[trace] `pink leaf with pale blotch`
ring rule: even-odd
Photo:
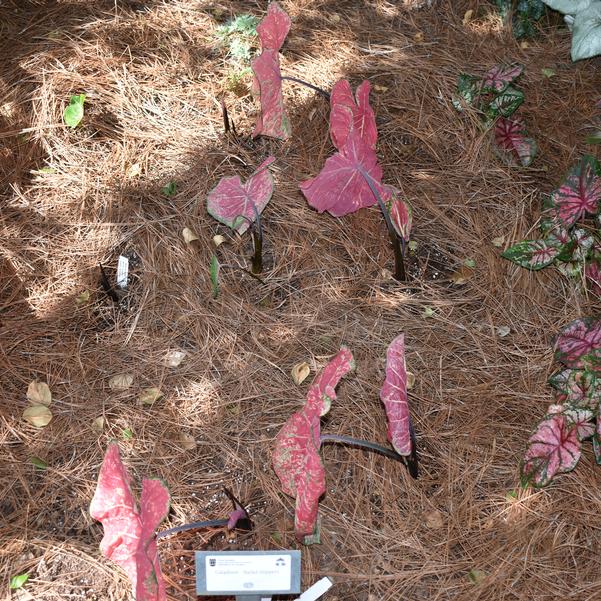
[[[217,220],[235,230],[240,234],[244,233],[255,220],[256,213],[260,214],[268,203],[273,193],[274,187],[274,182],[268,168],[276,159],[271,155],[260,165],[243,185],[238,175],[222,178],[218,184],[208,195],[207,206],[207,212]]]
[[[497,121],[495,127],[495,139],[498,146],[503,149],[514,153],[520,161],[523,166],[529,166],[533,160],[536,154],[537,148],[535,141],[527,137],[525,127],[521,119],[500,117]]]
[[[370,148],[375,149],[377,138],[377,130],[374,112],[369,103],[369,95],[371,87],[369,80],[363,81],[356,90],[356,99],[353,98],[351,86],[348,81],[343,79],[335,84],[330,95],[331,110],[330,117],[330,136],[335,147],[339,150],[343,147],[351,131],[358,131],[364,141]]]
[[[368,176],[383,199],[386,194],[381,183],[382,170],[378,163],[375,151],[366,144],[358,131],[353,130],[349,135],[342,149],[326,160],[324,167],[318,175],[300,184],[300,188],[310,205],[320,212],[328,211],[332,216],[339,217],[356,211],[362,208],[374,205],[377,201],[367,182]]]
[[[567,407],[562,413],[567,417],[569,425],[576,427],[579,440],[584,440],[591,437],[595,432],[595,425],[593,422],[594,413],[590,410],[586,409]]]
[[[588,213],[593,214],[597,212],[601,196],[601,182],[599,161],[591,156],[584,156],[576,166],[571,169],[562,185],[552,193],[551,200],[558,218],[565,227],[569,227]]]
[[[291,20],[285,11],[281,8],[277,2],[271,2],[268,7],[268,10],[266,15],[259,24],[256,29],[260,40],[262,49],[267,49],[279,51],[290,29],[291,24]]]
[[[523,66],[519,65],[506,66],[496,65],[483,77],[483,91],[501,92],[521,75],[523,71]]]
[[[544,419],[530,438],[528,447],[521,467],[522,479],[523,483],[530,483],[538,487],[547,485],[556,474],[571,471],[576,465],[581,455],[581,447],[578,435],[578,427],[569,423],[567,416],[560,414],[554,414]]]
[[[335,388],[341,378],[355,366],[349,349],[343,347],[336,356],[328,364],[310,387],[305,406],[289,418],[277,435],[273,455],[273,467],[282,485],[283,493],[296,498],[295,519],[295,532],[298,540],[302,541],[304,537],[314,533],[317,518],[319,499],[325,491],[325,471],[319,454],[320,444],[320,415],[325,414],[335,396]]]
[[[139,512],[130,487],[130,478],[121,460],[117,444],[110,444],[101,467],[97,486],[90,508],[90,515],[103,524],[104,535],[100,545],[102,553],[125,570],[133,586],[136,601],[162,601],[166,599],[165,585],[161,574],[155,537],[155,533],[158,526],[166,516],[169,509],[169,493],[162,481],[151,479],[143,479]]]
[[[397,453],[404,456],[411,455],[413,448],[412,444],[411,427],[407,390],[407,376],[405,360],[404,334],[400,334],[392,341],[387,350],[386,371],[385,381],[380,392],[380,398],[384,404],[388,420],[388,439],[392,444]]]
[[[285,112],[282,94],[282,84],[278,53],[274,50],[264,49],[260,56],[251,61],[251,67],[255,76],[254,88],[259,90],[261,108],[252,137],[262,135],[285,140],[290,136],[291,130],[290,122]]]
[[[601,264],[599,260],[593,259],[586,264],[585,269],[585,275],[590,285],[590,289],[595,295],[601,296]]]
[[[572,321],[560,331],[554,340],[554,348],[556,360],[571,368],[579,368],[598,365],[601,358],[601,321],[590,318],[584,318]]]
[[[384,189],[386,198],[385,204],[389,212],[391,221],[398,236],[402,238],[405,242],[409,241],[412,224],[412,215],[413,213],[411,205],[400,197],[400,191],[394,187],[389,185],[384,185]]]

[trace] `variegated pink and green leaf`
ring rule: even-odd
[[[278,52],[283,44],[291,27],[291,20],[287,13],[274,1],[269,4],[266,16],[262,20],[258,25],[256,30],[260,40],[262,49],[269,49]]]
[[[489,120],[493,120],[499,117],[509,117],[517,110],[524,100],[524,95],[522,91],[510,86],[509,86],[492,99],[484,111]]]
[[[597,409],[601,400],[601,382],[596,374],[592,371],[573,369],[564,369],[551,376],[548,381],[551,386],[556,389],[556,400],[562,403],[568,404],[576,408],[583,408],[593,410]]]
[[[571,368],[580,369],[588,367],[598,367],[601,360],[601,321],[590,318],[581,318],[573,321],[559,331],[553,342],[556,360]]]
[[[272,458],[274,470],[281,483],[283,492],[288,495],[296,498],[295,519],[295,533],[299,541],[314,534],[317,519],[319,499],[325,491],[325,471],[319,454],[320,444],[320,416],[325,414],[329,410],[332,400],[336,398],[335,389],[341,378],[354,367],[354,360],[349,350],[344,346],[339,352],[326,366],[310,387],[305,406],[288,420],[277,435]]]
[[[525,240],[520,242],[504,251],[501,256],[523,267],[533,270],[539,270],[551,264],[556,258],[561,250],[561,246],[558,246],[556,240],[549,238],[537,240]]]
[[[598,296],[601,296],[601,263],[598,259],[594,258],[587,262],[585,266],[585,276],[589,284],[589,290]]]
[[[483,91],[487,92],[498,93],[502,92],[522,74],[524,69],[522,65],[508,65],[510,66],[497,65],[488,71],[483,79]]]
[[[155,537],[156,529],[166,516],[169,509],[169,492],[161,480],[143,479],[140,501],[140,510],[138,510],[131,488],[131,479],[120,457],[118,445],[113,443],[108,448],[100,470],[97,487],[90,508],[90,515],[103,524],[104,534],[100,547],[103,554],[125,570],[132,584],[136,601],[166,601],[165,585],[161,574]]]
[[[564,414],[555,414],[547,417],[540,423],[528,442],[528,447],[521,466],[522,481],[524,485],[530,483],[537,487],[546,486],[556,474],[571,471],[576,466],[581,454],[581,445],[578,435],[578,427],[570,423]]]
[[[465,73],[461,73],[458,78],[456,90],[456,96],[451,101],[454,107],[459,111],[463,111],[465,105],[472,106],[482,93],[482,79],[479,77],[470,75]]]
[[[594,157],[587,155],[582,158],[576,166],[572,168],[560,188],[553,192],[551,198],[558,218],[566,227],[570,227],[579,219],[588,214],[594,214],[598,211],[601,198],[601,168],[598,160]]]
[[[523,166],[529,166],[532,162],[536,155],[537,149],[536,143],[533,139],[528,137],[523,122],[517,118],[509,119],[502,117],[497,120],[495,127],[495,139],[498,146],[502,149],[510,152],[516,156]]]
[[[272,155],[263,162],[243,185],[238,175],[222,178],[215,188],[209,193],[207,201],[207,210],[210,215],[222,223],[235,230],[240,234],[244,233],[255,220],[257,214],[260,215],[272,196],[274,188],[274,182],[268,168],[276,159]]]
[[[594,412],[588,409],[569,407],[564,408],[563,414],[567,419],[570,427],[575,427],[579,440],[582,441],[589,438],[595,434]]]

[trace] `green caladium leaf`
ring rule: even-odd
[[[80,94],[71,96],[69,104],[65,109],[63,114],[63,118],[66,125],[71,128],[75,128],[81,121],[84,115],[84,110],[85,94]]]
[[[524,240],[509,248],[501,254],[502,257],[531,270],[539,270],[551,264],[560,252],[561,246],[558,246],[552,239],[542,239],[538,240]]]
[[[516,38],[532,37],[535,33],[535,22],[539,20],[544,15],[545,7],[542,0],[519,0],[514,10],[513,23],[513,33]]]
[[[465,105],[474,106],[475,100],[482,94],[482,79],[479,77],[470,75],[465,73],[461,73],[458,78],[456,92],[456,96],[452,100],[453,106],[459,111],[463,111]]]
[[[510,85],[502,92],[492,99],[485,111],[485,113],[489,120],[493,120],[499,117],[508,117],[514,113],[524,101],[524,93]]]

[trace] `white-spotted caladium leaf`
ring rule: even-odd
[[[501,256],[523,267],[533,270],[539,270],[551,264],[559,254],[562,247],[558,245],[555,239],[548,238],[539,240],[528,240],[522,241],[504,251]]]
[[[256,137],[262,135],[284,140],[289,138],[291,131],[290,121],[284,109],[284,104],[282,94],[282,83],[278,52],[267,48],[262,51],[261,55],[251,61],[251,67],[255,76],[253,88],[259,92],[261,109],[252,136]]]
[[[274,188],[274,182],[268,168],[276,159],[272,155],[263,162],[243,185],[238,175],[222,178],[216,187],[209,193],[207,203],[207,211],[213,217],[241,234],[245,232],[263,210],[271,198]]]
[[[551,386],[556,389],[556,401],[563,403],[568,404],[576,408],[583,408],[592,410],[596,410],[601,400],[601,382],[595,373],[587,370],[571,369],[565,369],[551,376],[548,381]]]
[[[502,117],[497,120],[495,127],[495,139],[498,146],[503,149],[511,152],[515,154],[523,166],[528,166],[532,163],[537,151],[537,146],[534,140],[528,137],[523,122],[519,119],[514,118],[510,119]]]
[[[495,119],[498,117],[509,117],[517,110],[524,100],[524,95],[522,91],[517,89],[512,86],[507,86],[504,90],[496,95],[490,102],[485,110],[486,115],[490,119]]]
[[[514,65],[506,66],[498,65],[490,69],[488,73],[484,76],[482,86],[483,91],[487,92],[498,93],[503,91],[521,75],[523,71],[523,65]]]
[[[366,144],[358,131],[352,129],[343,147],[331,157],[327,159],[323,168],[317,176],[301,183],[300,188],[310,205],[320,212],[328,211],[332,216],[339,217],[376,204],[377,200],[366,179],[370,178],[372,183],[384,199],[386,194],[381,182],[382,170],[378,163],[375,151]]]
[[[90,515],[103,524],[104,534],[100,547],[103,554],[124,569],[132,584],[136,601],[166,601],[165,587],[160,569],[155,537],[157,527],[167,515],[170,497],[167,488],[160,480],[143,479],[139,511],[130,486],[130,478],[121,460],[118,445],[114,443],[109,446],[100,471],[97,487],[90,508]]]
[[[271,2],[268,7],[267,14],[259,24],[256,29],[260,40],[262,49],[269,49],[277,52],[281,48],[290,29],[291,24],[291,20],[285,11],[281,8],[277,2]]]
[[[579,369],[598,366],[601,362],[601,321],[590,318],[581,318],[573,321],[559,331],[553,342],[556,360],[571,368]]]
[[[528,441],[528,447],[521,467],[522,483],[530,483],[539,488],[549,483],[556,474],[570,471],[576,466],[581,454],[581,445],[578,436],[578,427],[570,422],[564,414],[555,414],[546,417],[539,425]]]
[[[301,541],[314,533],[317,519],[319,498],[325,493],[325,471],[319,453],[320,445],[320,416],[327,412],[335,395],[335,388],[341,378],[355,366],[352,355],[348,349],[343,347],[324,369],[310,388],[305,406],[289,418],[277,435],[273,455],[273,464],[275,472],[281,482],[283,493],[296,498],[295,519],[295,531],[297,539]]]
[[[369,97],[371,86],[368,80],[363,81],[356,90],[356,99],[353,98],[351,86],[347,80],[342,79],[335,84],[330,95],[331,110],[330,117],[330,136],[335,147],[339,150],[344,146],[351,131],[358,131],[366,144],[371,148],[375,150],[377,139],[377,130],[374,112],[369,103]]]
[[[579,219],[587,214],[593,214],[597,212],[601,198],[601,167],[598,160],[594,157],[587,155],[582,158],[576,166],[571,169],[563,184],[551,194],[551,200],[557,217],[566,227],[570,227]]]

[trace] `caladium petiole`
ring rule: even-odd
[[[296,498],[295,529],[297,539],[307,544],[318,542],[319,536],[316,530],[319,500],[325,491],[325,470],[319,454],[322,444],[332,442],[365,448],[406,463],[412,476],[417,477],[417,459],[415,453],[415,438],[408,416],[408,408],[405,395],[405,410],[407,418],[402,424],[395,418],[396,414],[387,403],[386,408],[390,420],[389,439],[395,441],[405,428],[408,439],[407,448],[401,449],[394,444],[394,451],[378,444],[342,435],[322,434],[320,418],[327,413],[336,397],[335,389],[341,378],[354,368],[354,360],[349,350],[343,346],[315,380],[309,389],[305,406],[290,417],[277,435],[273,455],[273,466],[285,493]],[[384,389],[392,384],[388,367]],[[400,336],[390,346],[398,349]],[[404,384],[399,384],[398,389],[402,392]],[[395,432],[395,437],[391,439],[390,432]]]

